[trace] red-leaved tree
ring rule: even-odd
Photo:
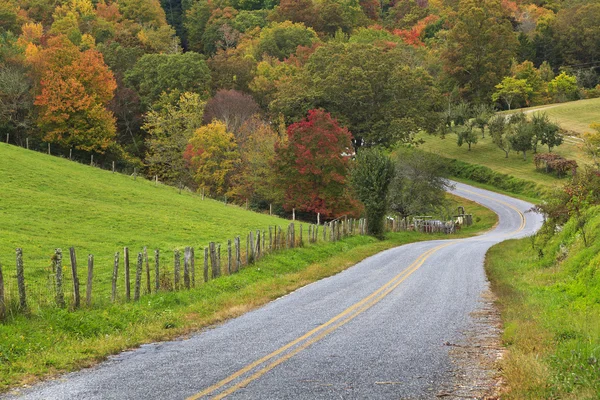
[[[360,210],[359,203],[350,195],[347,183],[349,176],[349,168],[350,158],[353,151],[351,142],[352,136],[348,130],[339,126],[337,121],[328,113],[322,110],[309,110],[307,119],[291,125],[287,129],[288,141],[276,145],[276,155],[275,164],[278,177],[278,184],[284,192],[284,208],[288,210],[294,208],[299,211],[321,213],[326,219],[343,215],[356,215]]]

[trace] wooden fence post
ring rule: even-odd
[[[22,248],[16,248],[16,265],[19,297],[20,310],[26,310],[27,308],[26,294],[24,273]]]
[[[74,293],[74,308],[80,308],[80,301],[79,280],[77,272],[77,267],[76,256],[74,247],[70,247],[70,251],[71,267],[72,273]]]
[[[272,228],[273,227],[269,226],[269,252],[272,252],[273,250],[273,241],[272,232]]]
[[[214,242],[210,242],[209,245],[210,258],[212,270],[212,275],[213,279],[218,277],[220,274],[220,272],[218,268],[218,264],[216,250],[216,246]]]
[[[299,226],[299,246],[302,247],[303,245],[303,226],[301,223]]]
[[[191,278],[191,284],[194,289],[195,287],[195,252],[194,247],[191,247],[190,250],[190,258]]]
[[[126,300],[126,301],[130,301],[131,297],[130,275],[129,256],[129,252],[128,247],[124,247],[124,258],[125,278]]]
[[[158,292],[160,288],[160,253],[159,249],[155,249],[155,253],[154,251],[155,257],[155,292]]]
[[[51,147],[49,142],[48,145],[48,155],[51,155]]]
[[[260,230],[257,230],[256,235],[257,235],[256,240],[256,245],[255,249],[256,249],[255,253],[256,257],[256,260],[260,259],[261,255],[261,234]]]
[[[112,280],[112,292],[111,301],[114,302],[116,301],[117,293],[117,282],[118,276],[119,256],[119,252],[116,252],[115,255],[114,262],[114,266]]]
[[[146,272],[146,293],[149,294],[151,293],[151,276],[149,262],[147,249],[146,245],[143,249],[143,254]]]
[[[232,271],[232,244],[231,240],[228,240],[227,248],[228,252],[228,262],[227,267],[228,275],[231,275]]]
[[[94,257],[91,253],[88,256],[88,271],[86,289],[86,304],[89,308],[90,307],[92,302],[92,293],[93,277]]]
[[[204,272],[203,270],[204,276],[204,282],[208,282],[208,277],[209,279],[208,272],[209,268],[208,267],[209,249],[205,247],[204,250]]]
[[[184,250],[184,283],[185,289],[189,290],[191,286],[190,273],[190,264],[191,252],[190,247],[186,247]]]
[[[29,150],[29,137],[27,137],[26,140],[26,149]]]
[[[141,287],[141,279],[143,268],[143,254],[140,252],[137,257],[136,274],[135,279],[134,300],[135,301],[139,301],[140,297]]]
[[[56,248],[53,259],[55,274],[55,293],[56,291],[55,299],[57,306],[61,308],[65,307],[64,291],[63,284],[63,279],[62,256],[62,251],[60,248]]]
[[[236,245],[236,266],[235,271],[238,272],[241,267],[241,240],[239,236],[237,236],[235,241]]]
[[[2,269],[2,265],[0,262],[0,321],[1,321],[5,320],[6,316],[6,310],[5,295],[4,282]]]
[[[217,262],[218,276],[221,276],[222,271],[221,268],[221,244],[217,244]]]
[[[320,225],[320,213],[317,213],[317,225]]]
[[[181,263],[180,257],[180,253],[178,249],[174,249],[174,290],[179,290],[180,280],[180,261]]]
[[[112,172],[114,175],[115,171],[115,161],[112,161]]]

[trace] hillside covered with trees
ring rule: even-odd
[[[121,169],[136,169],[163,182],[264,209],[270,203],[306,213],[320,213],[326,218],[361,213],[361,203],[346,183],[350,181],[350,156],[362,148],[415,143],[417,133],[443,134],[450,128],[474,119],[460,139],[470,147],[478,125],[484,133],[494,109],[505,109],[600,96],[598,68],[600,45],[600,5],[596,1],[524,0],[123,0],[5,0],[0,5],[0,128],[9,142],[83,160],[91,159],[108,167],[114,160]],[[490,126],[500,148],[505,144],[526,153],[517,136],[503,137],[504,127]],[[514,131],[532,133],[520,125]]]

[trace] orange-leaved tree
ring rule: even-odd
[[[352,134],[345,128],[340,127],[337,120],[333,119],[330,114],[322,110],[313,109],[309,111],[307,119],[290,125],[287,130],[288,141],[276,145],[276,158],[275,163],[280,187],[284,190],[285,194],[284,208],[290,210],[294,208],[300,211],[316,213],[320,213],[326,218],[333,218],[345,215],[357,215],[361,205],[350,195],[348,186],[350,159],[353,153],[352,141]]]
[[[68,147],[73,146],[77,149],[102,153],[113,143],[116,131],[114,118],[111,112],[106,109],[106,105],[112,99],[116,84],[114,76],[104,62],[101,52],[91,49],[82,52],[64,36],[49,38],[47,47],[33,55],[31,60],[36,76],[39,80],[39,91],[34,104],[39,107],[37,123],[43,134],[43,140]]]

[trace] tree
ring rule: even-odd
[[[468,146],[468,151],[471,151],[472,144],[476,144],[478,141],[478,136],[473,130],[474,124],[471,122],[467,122],[462,128],[457,131],[457,143],[460,148],[465,142]]]
[[[394,170],[394,166],[389,157],[376,147],[372,149],[361,149],[356,158],[352,171],[351,179],[354,190],[358,198],[364,204],[368,225],[367,223],[369,234],[378,237],[383,237],[384,231],[384,218],[388,209],[388,194],[390,184],[393,178]]]
[[[283,139],[278,131],[274,129],[271,123],[262,120],[255,115],[244,123],[240,130],[236,139],[241,157],[241,162],[239,171],[233,179],[236,195],[240,200],[249,199],[251,203],[264,208],[270,203],[283,203],[283,194],[276,184],[276,175],[273,168],[275,160],[275,148]],[[285,135],[285,125],[281,133]]]
[[[313,27],[318,17],[313,0],[280,0],[279,6],[276,7],[272,17],[273,20],[279,22],[290,21],[294,23],[301,23],[309,27]]]
[[[522,122],[512,126],[511,129],[512,131],[509,137],[509,141],[512,149],[523,154],[524,161],[526,161],[526,152],[533,149],[532,141],[534,140],[534,132],[530,123],[526,122]]]
[[[38,108],[38,116],[37,123],[43,135],[43,140],[69,147],[73,146],[81,150],[102,153],[113,143],[116,132],[114,116],[105,108],[112,98],[116,85],[115,78],[104,62],[102,55],[95,50],[87,50],[82,52],[63,35],[49,39],[47,48],[41,51],[32,60],[36,73],[39,77],[39,92],[34,103]]]
[[[211,71],[212,83],[212,88],[213,94],[220,89],[233,89],[248,92],[250,83],[254,77],[256,66],[256,62],[250,57],[245,56],[235,49],[219,50],[213,57],[208,60],[208,65]]]
[[[461,0],[455,24],[449,32],[447,39],[447,48],[442,55],[445,70],[458,84],[462,89],[467,99],[482,102],[488,100],[496,83],[506,76],[510,68],[511,61],[515,55],[517,41],[510,22],[504,14],[501,4],[499,0]]]
[[[473,110],[474,118],[473,123],[478,127],[479,127],[482,133],[482,138],[485,138],[485,127],[487,126],[490,119],[494,114],[494,110],[486,104],[481,104],[476,106]]]
[[[448,163],[443,159],[433,154],[415,150],[410,148],[401,148],[396,151],[394,156],[395,174],[389,190],[390,200],[390,208],[404,217],[428,214],[443,206],[446,201],[446,189],[450,188]]]
[[[216,119],[226,124],[227,131],[237,135],[245,122],[260,111],[258,104],[253,100],[252,96],[233,90],[219,90],[214,97],[210,99],[207,103],[204,115],[204,122],[209,123]]]
[[[269,106],[274,115],[281,113],[291,122],[299,120],[308,109],[321,106],[329,111],[354,133],[356,147],[381,145],[390,146],[398,142],[409,143],[414,141],[415,134],[421,131],[435,132],[441,122],[441,95],[434,85],[432,78],[425,69],[417,66],[419,61],[411,59],[413,50],[399,47],[386,51],[374,44],[332,42],[317,48],[299,73],[286,79],[280,79],[277,85],[277,95]]]
[[[0,130],[10,132],[12,136],[16,136],[16,143],[22,143],[25,137],[31,130],[33,123],[32,119],[33,99],[31,95],[32,83],[23,69],[16,66],[3,66],[0,62]]]
[[[196,130],[190,139],[184,154],[184,158],[199,188],[204,190],[212,197],[232,195],[232,173],[236,165],[240,160],[238,149],[233,134],[227,131],[225,124],[217,120]]]
[[[261,31],[256,47],[255,56],[259,60],[265,55],[279,59],[281,61],[289,57],[296,52],[297,46],[303,46],[310,47],[319,40],[314,30],[305,26],[301,23],[293,23],[289,21],[279,23],[274,23]]]
[[[321,214],[326,218],[333,218],[347,214],[355,215],[358,208],[356,202],[352,199],[348,190],[349,165],[352,152],[351,133],[345,128],[340,127],[335,119],[323,110],[310,110],[306,119],[289,126],[287,130],[288,140],[276,147],[276,156],[275,167],[278,178],[278,184],[284,192],[284,208]]]
[[[148,151],[145,161],[152,175],[156,175],[164,182],[181,186],[188,183],[190,179],[183,155],[189,141],[196,129],[200,128],[204,111],[205,103],[198,94],[186,92],[180,95],[175,93],[167,94],[165,92],[146,115],[143,128],[149,135],[146,144]]]
[[[575,100],[579,99],[579,90],[576,77],[569,75],[563,71],[560,75],[556,76],[553,80],[548,83],[548,90],[550,94],[554,97],[555,101],[560,102]]]
[[[597,62],[600,56],[600,29],[598,25],[600,18],[600,5],[596,2],[590,2],[587,4],[576,4],[572,6],[566,6],[557,13],[553,26],[555,33],[553,38],[558,46],[560,54],[565,60],[566,64],[584,64]]]
[[[511,147],[512,149],[511,143],[507,134],[508,122],[505,116],[501,115],[496,115],[491,118],[488,124],[488,128],[494,144],[505,153],[505,158],[508,158]]]
[[[210,71],[202,55],[192,52],[180,54],[146,54],[139,59],[133,68],[126,73],[125,78],[126,83],[130,85],[137,91],[144,106],[148,107],[159,99],[162,93],[177,90],[181,92],[195,92],[206,98],[210,89]]]
[[[511,110],[511,104],[516,100],[521,100],[527,104],[529,100],[529,96],[533,93],[533,89],[528,83],[526,79],[518,79],[511,77],[505,77],[500,84],[495,86],[496,90],[492,95],[492,100],[494,101],[505,100],[509,110]]]
[[[553,148],[562,144],[564,139],[560,133],[560,129],[558,125],[550,121],[546,113],[534,113],[531,122],[533,131],[534,131],[535,140],[539,140],[542,145],[548,145],[548,151],[551,152]]]

